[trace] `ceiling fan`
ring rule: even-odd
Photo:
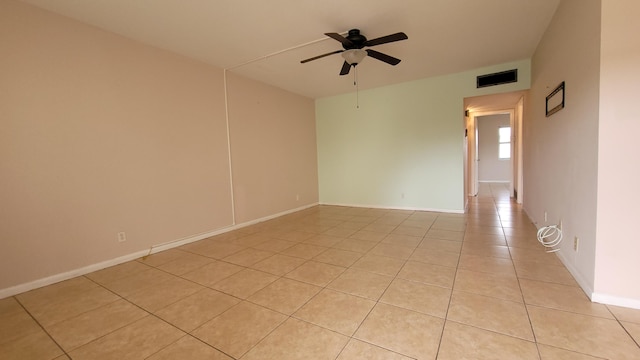
[[[337,33],[325,33],[325,35],[342,43],[344,50],[338,50],[300,61],[305,63],[338,53],[342,53],[342,56],[345,60],[339,75],[345,75],[349,73],[351,68],[356,66],[359,63],[367,56],[371,57],[394,66],[398,64],[401,60],[383,53],[370,49],[362,49],[365,47],[370,47],[397,41],[408,39],[407,34],[400,32],[370,40],[361,34],[359,29],[353,29],[349,31],[347,36],[345,37]]]

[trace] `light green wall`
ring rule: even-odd
[[[528,89],[530,84],[530,60],[522,60],[461,73],[424,79],[359,92],[359,108],[356,107],[356,94],[352,93],[316,100],[316,115],[320,203],[374,207],[417,209],[461,212],[464,208],[463,150],[464,132],[463,99],[467,97]],[[519,82],[482,89],[476,89],[476,76],[506,70],[518,68]]]

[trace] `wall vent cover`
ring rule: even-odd
[[[517,69],[516,69],[495,73],[477,76],[477,88],[480,88],[504,84],[517,82]]]

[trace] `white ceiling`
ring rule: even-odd
[[[395,67],[367,57],[358,67],[359,89],[364,89],[467,70],[531,57],[560,0],[274,0],[22,0],[29,3],[133,39],[194,58],[311,98],[324,97],[353,91],[353,71],[347,76],[338,76],[343,60],[338,54],[304,64],[300,60],[342,48],[340,43],[323,35],[326,31],[342,33],[356,27],[370,39],[402,31],[408,35],[408,40],[376,46],[375,50],[400,58],[402,62]]]

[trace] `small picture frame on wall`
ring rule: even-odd
[[[564,108],[565,104],[565,83],[564,81],[554,89],[546,98],[546,117],[549,117],[560,110]]]

